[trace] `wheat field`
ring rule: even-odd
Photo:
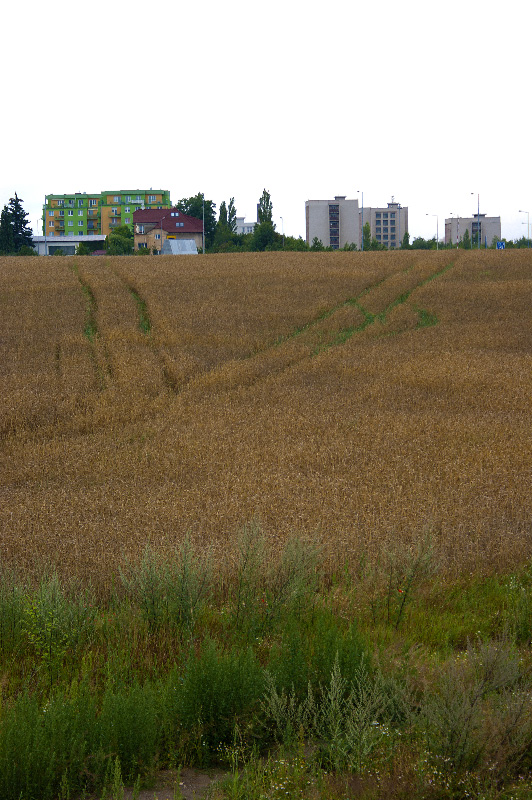
[[[428,532],[444,566],[455,571],[506,569],[529,558],[531,545],[532,445],[532,256],[526,251],[434,252],[334,253],[269,253],[186,257],[65,257],[0,259],[0,386],[1,392],[0,559],[30,572],[47,561],[63,573],[97,580],[110,575],[124,558],[136,560],[147,546],[168,551],[188,535],[222,562],[229,559],[242,526],[259,524],[274,551],[290,535],[317,539],[332,564],[378,558],[387,548],[410,547]]]

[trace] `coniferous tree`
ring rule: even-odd
[[[271,198],[269,192],[265,189],[264,189],[258,205],[257,214],[257,220],[259,224],[266,223],[272,224],[273,211]]]
[[[27,221],[28,213],[23,210],[22,201],[15,192],[15,196],[9,200],[8,207],[12,230],[13,240],[13,248],[14,252],[18,252],[23,246],[32,248],[33,238],[33,234],[32,230],[29,226]]]
[[[14,246],[13,231],[10,213],[8,207],[4,206],[0,216],[0,254],[5,255],[14,252],[15,248]]]

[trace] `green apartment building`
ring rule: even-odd
[[[133,228],[133,212],[142,208],[171,208],[170,194],[168,190],[112,190],[94,194],[84,193],[46,195],[43,210],[43,234],[47,237],[107,235],[116,227],[126,224]]]

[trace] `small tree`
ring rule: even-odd
[[[366,222],[363,227],[363,250],[371,250],[371,231],[369,222]]]
[[[134,236],[130,226],[126,224],[119,226],[111,233],[107,237],[105,241],[105,247],[110,255],[127,255],[132,253],[134,248]]]
[[[465,249],[470,249],[472,246],[471,238],[469,232],[469,231],[466,227],[466,229],[460,244]]]
[[[310,247],[311,252],[312,251],[324,251],[325,249],[323,244],[320,239],[316,236],[315,236]]]
[[[212,246],[214,239],[217,221],[215,213],[216,205],[213,201],[205,199],[201,192],[196,195],[188,198],[184,198],[176,204],[178,210],[187,215],[203,220],[203,213],[205,222],[205,245],[207,249]]]
[[[410,234],[406,231],[403,237],[401,245],[401,249],[410,249]]]

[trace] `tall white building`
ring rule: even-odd
[[[306,226],[306,241],[310,246],[316,237],[325,246],[334,249],[341,249],[347,244],[355,244],[360,250],[360,232],[358,199],[348,199],[344,196],[335,196],[334,200],[307,200],[305,204]]]
[[[477,214],[472,217],[454,217],[445,219],[445,244],[457,244],[462,240],[467,229],[470,238],[472,242],[478,243],[477,233],[480,232],[480,241],[481,247],[491,247],[494,238],[501,240],[501,221],[500,217],[488,217],[484,214]]]
[[[408,230],[408,207],[403,207],[392,198],[392,202],[388,203],[386,208],[382,207],[364,207],[360,214],[360,237],[362,237],[363,226],[368,222],[370,226],[371,238],[375,238],[380,243],[389,248],[400,248],[404,235]]]

